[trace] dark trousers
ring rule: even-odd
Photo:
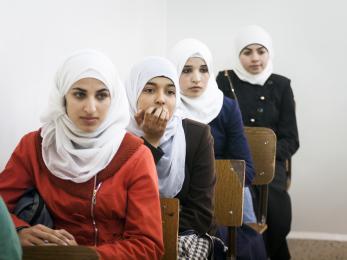
[[[266,260],[267,258],[266,251],[263,239],[263,237],[247,225],[243,224],[242,226],[237,228],[236,233],[236,255],[237,253],[236,260]],[[225,244],[228,245],[228,231],[227,227],[220,226],[217,231],[216,236],[222,239]]]
[[[285,260],[290,259],[290,255],[287,243],[286,237],[290,231],[292,215],[291,208],[291,203],[289,195],[286,189],[286,175],[284,163],[280,161],[276,161],[276,165],[275,178],[269,186],[268,203],[267,222],[268,228],[264,235],[264,239],[267,250],[268,255],[271,260]]]

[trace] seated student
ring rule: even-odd
[[[5,204],[0,196],[0,227],[1,225],[0,232],[0,260],[5,260],[9,259],[14,260],[18,260],[22,259],[22,251],[18,237],[14,226]]]
[[[47,244],[66,245],[85,245],[94,247],[102,259],[160,259],[163,253],[162,229],[158,183],[155,166],[152,155],[141,139],[127,133],[125,129],[129,121],[128,103],[125,92],[112,63],[105,55],[93,50],[82,50],[71,55],[57,72],[56,83],[53,89],[48,108],[42,120],[43,124],[42,128],[24,136],[13,153],[4,170],[0,175],[0,191],[11,213],[22,194],[30,187],[35,187],[43,198],[54,220],[54,229],[39,225],[31,226],[13,214],[12,217],[16,227],[27,227],[17,231],[22,245],[43,245]]]
[[[291,203],[289,195],[287,191],[286,168],[285,164],[287,159],[291,158],[299,148],[299,140],[295,109],[295,102],[290,79],[283,76],[273,73],[273,45],[271,36],[261,27],[257,25],[250,25],[241,29],[234,39],[233,60],[233,66],[232,70],[224,71],[219,72],[217,79],[218,85],[225,95],[237,100],[239,104],[245,126],[256,127],[267,127],[272,129],[275,133],[277,137],[276,153],[275,174],[274,178],[269,185],[268,198],[267,218],[266,221],[268,228],[264,235],[268,255],[270,259],[290,259],[290,254],[287,243],[286,237],[290,231],[292,215],[291,212]]]
[[[143,138],[146,144],[151,150],[156,161],[159,181],[159,191],[161,196],[170,198],[175,197],[180,200],[179,227],[179,259],[205,259],[209,253],[209,241],[204,234],[210,231],[213,226],[213,202],[215,179],[213,144],[213,140],[208,126],[188,119],[182,120],[175,112],[180,99],[179,92],[175,89],[178,85],[178,78],[174,67],[168,60],[158,57],[148,57],[133,67],[126,85],[126,89],[130,107],[130,117],[129,131]]]
[[[178,112],[185,118],[189,118],[210,125],[212,134],[214,138],[214,149],[216,159],[236,159],[245,160],[246,164],[246,175],[244,197],[243,223],[255,223],[256,219],[253,207],[252,196],[249,188],[252,182],[254,175],[254,171],[249,148],[247,142],[244,132],[241,114],[237,102],[223,95],[222,91],[219,90],[213,73],[211,52],[206,45],[195,39],[184,39],[176,44],[171,51],[171,58],[176,68],[179,75],[179,80],[181,99],[181,105]],[[237,255],[238,259],[266,259],[266,254],[263,238],[245,224],[237,232]],[[225,229],[221,227],[219,236],[223,237],[223,241],[227,242]]]

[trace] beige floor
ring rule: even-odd
[[[316,240],[294,239],[288,239],[288,242],[291,254],[293,260],[336,260],[334,259],[343,260],[347,260],[347,242],[330,241],[322,240]]]

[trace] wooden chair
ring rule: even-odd
[[[165,250],[163,258],[165,260],[176,260],[178,255],[178,240],[179,218],[179,200],[175,198],[161,198],[160,200],[161,204],[162,222],[163,231],[164,249]]]
[[[229,249],[227,254],[228,258],[236,258],[236,227],[240,226],[242,225],[243,207],[243,197],[245,177],[245,162],[242,160],[215,160],[216,174],[215,199],[215,216],[217,224],[228,227],[229,241],[228,247]]]
[[[59,260],[63,259],[64,260],[95,260],[99,259],[97,252],[93,249],[89,247],[83,246],[23,246],[23,260]]]
[[[255,171],[255,177],[252,184],[258,186],[260,191],[259,198],[259,206],[255,213],[258,219],[258,223],[254,223],[248,224],[253,228],[260,233],[263,233],[267,228],[266,222],[267,210],[268,189],[268,185],[274,177],[275,167],[276,145],[276,136],[272,129],[268,128],[260,127],[245,127],[245,133],[247,138],[251,153],[254,165]]]

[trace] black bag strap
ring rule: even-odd
[[[238,99],[235,92],[232,82],[230,78],[228,70],[224,70],[224,76],[227,77],[229,84],[231,92],[233,96],[237,103],[238,103]]]

